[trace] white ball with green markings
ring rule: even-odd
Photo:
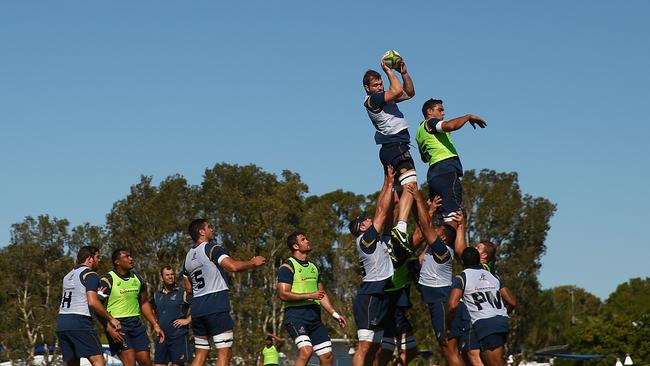
[[[382,58],[383,61],[386,66],[392,69],[398,69],[402,61],[402,57],[401,56],[397,51],[393,50],[388,50],[384,55]]]

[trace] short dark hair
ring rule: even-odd
[[[115,262],[120,256],[122,252],[128,252],[129,250],[125,248],[116,248],[112,253],[111,258],[114,268],[115,266]]]
[[[92,246],[82,246],[79,250],[77,254],[76,260],[76,264],[83,264],[86,260],[86,259],[90,257],[94,257],[99,251],[100,250],[96,247]]]
[[[474,267],[479,266],[480,262],[480,257],[479,253],[477,249],[473,247],[466,247],[462,253],[461,257],[464,267]]]
[[[361,213],[359,216],[350,221],[348,228],[351,234],[357,237],[361,234],[360,231],[360,227],[363,221],[365,221],[368,217],[366,213]]]
[[[446,239],[445,243],[448,245],[453,245],[455,242],[456,234],[456,230],[450,225],[446,223],[443,223],[443,224],[439,226],[443,231],[445,235]]]
[[[369,86],[372,79],[380,79],[381,81],[381,76],[377,71],[370,69],[365,72],[365,73],[363,77],[363,85],[365,86]]]
[[[439,99],[435,99],[431,98],[429,100],[425,101],[422,107],[422,113],[425,118],[426,116],[426,112],[428,109],[432,109],[438,104],[443,104],[443,101]]]
[[[166,266],[161,267],[159,272],[160,272],[161,277],[162,275],[164,270],[170,270],[175,272],[174,268],[168,265],[164,265]]]
[[[484,245],[486,256],[487,254],[488,262],[489,262],[493,261],[496,256],[497,249],[497,245],[491,242],[487,241],[480,241],[479,243]]]
[[[194,242],[198,242],[200,235],[199,231],[204,228],[204,227],[207,223],[207,220],[200,218],[192,221],[189,226],[188,229],[189,234]]]
[[[294,232],[290,234],[287,238],[286,242],[289,249],[292,253],[294,251],[293,246],[293,245],[297,244],[299,235],[304,235],[306,234],[302,231],[294,231]]]

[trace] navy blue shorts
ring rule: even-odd
[[[508,334],[507,332],[503,332],[499,333],[494,333],[487,336],[481,339],[480,340],[480,350],[483,351],[492,350],[502,346],[507,342]]]
[[[480,348],[482,351],[496,348],[505,344],[507,340],[507,336],[509,331],[509,318],[504,316],[495,316],[493,317],[484,319],[480,319],[473,323],[472,326],[480,343]]]
[[[285,309],[284,326],[294,341],[301,336],[308,336],[312,346],[317,346],[324,342],[330,341],[327,329],[321,320],[321,310],[319,305],[309,305],[308,306],[290,307]]]
[[[234,328],[234,323],[230,314],[227,310],[226,312],[219,312],[192,318],[192,323],[191,323],[194,336],[212,337],[213,336],[218,335]]]
[[[156,341],[155,346],[154,364],[165,364],[172,363],[179,364],[191,362],[191,353],[187,335],[170,339],[166,339],[163,343]]]
[[[70,330],[66,331],[56,331],[62,352],[63,358],[65,362],[102,354],[102,347],[96,332],[93,330]]]
[[[432,327],[434,331],[436,338],[441,345],[446,339],[446,302],[434,302],[432,303],[427,303],[430,315]]]
[[[409,298],[409,286],[393,291],[386,291],[389,301],[389,309],[383,325],[384,333],[384,337],[398,337],[406,333],[412,333],[413,329],[412,325],[408,319],[407,312],[411,305]]]
[[[401,339],[401,335],[406,334],[413,334],[413,329],[412,325],[408,319],[407,314],[408,308],[399,307],[393,309],[392,314],[388,314],[386,322],[384,324],[384,337],[391,337]]]
[[[459,351],[466,352],[476,349],[480,349],[480,345],[476,334],[471,325],[471,318],[464,302],[460,302],[456,312],[456,318],[452,323],[451,338],[457,338]]]
[[[384,321],[389,309],[389,304],[388,297],[383,294],[357,294],[354,301],[353,310],[355,321],[357,325],[357,329],[377,330],[382,328],[381,326]]]
[[[410,146],[406,143],[392,143],[390,144],[386,144],[381,146],[379,153],[380,160],[385,169],[389,165],[393,166],[396,172],[396,180],[398,177],[401,169],[411,170],[416,168],[410,152]]]
[[[128,349],[133,349],[137,352],[145,351],[149,352],[149,341],[144,324],[140,321],[138,316],[135,321],[133,318],[128,319],[119,319],[122,325],[120,331],[122,332],[125,343],[116,343],[108,333],[106,335],[109,343],[109,347],[112,355],[117,355],[122,351]]]
[[[462,185],[460,176],[455,172],[444,173],[444,174],[435,176],[428,179],[429,191],[429,196],[432,200],[436,195],[441,197],[442,201],[439,211],[445,217],[454,212],[461,210],[462,200]]]

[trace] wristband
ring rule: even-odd
[[[332,317],[337,320],[340,319],[340,316],[336,311],[332,313]]]

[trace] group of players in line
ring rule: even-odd
[[[473,126],[486,127],[485,121],[472,114],[445,121],[442,100],[428,99],[421,108],[424,118],[417,131],[416,138],[422,160],[430,164],[427,178],[430,200],[426,201],[417,188],[415,165],[409,150],[410,137],[406,120],[396,104],[415,96],[414,86],[403,61],[396,67],[404,83],[382,61],[381,65],[390,82],[389,90],[384,90],[381,75],[372,69],[365,73],[363,83],[367,96],[363,103],[376,130],[375,141],[381,146],[379,154],[385,173],[374,216],[361,215],[349,221],[349,230],[354,236],[362,271],[362,280],[353,307],[359,343],[352,361],[354,366],[387,364],[397,348],[400,362],[407,364],[416,355],[416,343],[407,313],[412,272],[417,267],[418,287],[430,313],[433,330],[449,365],[504,366],[503,352],[508,332],[508,313],[516,304],[516,300],[493,272],[491,265],[497,248],[489,242],[467,247],[465,239],[465,220],[461,209],[462,193],[460,182],[462,167],[450,135],[468,122]],[[88,358],[93,366],[104,366],[101,345],[92,325],[91,309],[103,319],[111,352],[119,357],[125,366],[151,366],[148,338],[140,314],[152,325],[157,337],[154,361],[155,365],[184,364],[190,360],[188,328],[192,327],[195,348],[191,366],[203,366],[209,353],[211,340],[217,351],[217,366],[229,365],[232,353],[234,323],[230,313],[229,291],[225,271],[238,272],[264,265],[267,259],[258,255],[244,262],[231,258],[223,247],[213,243],[214,230],[205,219],[195,219],[188,228],[194,244],[187,253],[183,267],[183,286],[177,286],[173,267],[163,267],[160,272],[162,285],[150,302],[144,281],[132,271],[135,262],[127,249],[117,249],[112,253],[113,270],[101,278],[96,272],[99,266],[99,249],[90,246],[82,247],[77,254],[77,265],[63,278],[63,294],[57,322],[57,334],[65,362],[70,366],[79,365],[79,358]],[[286,239],[291,256],[277,269],[277,294],[284,303],[284,326],[298,348],[295,365],[303,366],[314,353],[323,365],[332,365],[332,345],[326,328],[321,319],[321,307],[343,327],[347,326],[347,319],[335,310],[324,286],[318,267],[307,257],[313,248],[305,233],[296,231]],[[266,344],[263,364],[272,365],[279,362],[271,341]],[[453,258],[461,259],[465,269],[454,279],[452,273]],[[412,212],[418,224],[409,236],[407,221]]]

